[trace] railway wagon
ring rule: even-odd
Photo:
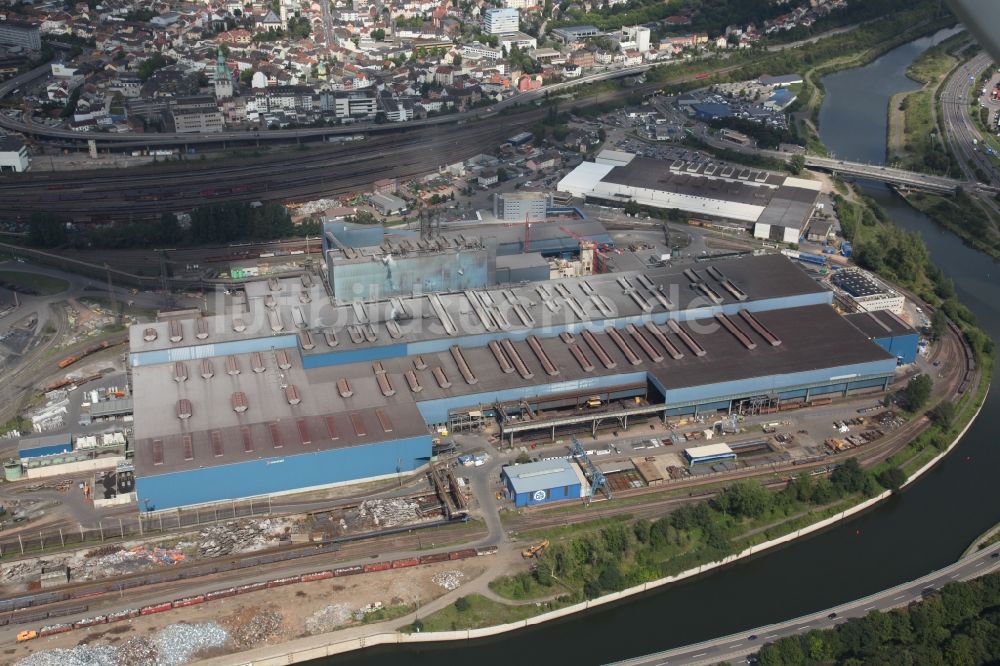
[[[476,552],[477,556],[483,556],[496,554],[498,551],[498,546],[494,545],[492,546],[476,548]]]
[[[143,607],[140,610],[140,615],[144,616],[164,612],[169,610],[173,607],[171,602],[162,602],[164,603],[155,604]]]
[[[205,596],[206,601],[212,601],[219,599],[235,596],[237,593],[237,587],[231,587],[221,590],[217,590],[209,592]]]
[[[360,565],[353,565],[351,566],[347,566],[335,568],[333,571],[335,577],[354,575],[364,573],[364,567]]]
[[[15,624],[33,622],[46,619],[49,614],[47,611],[32,611],[26,612],[12,614],[9,619],[9,624]]]
[[[261,590],[267,588],[267,583],[263,582],[254,583],[238,586],[236,588],[236,594],[243,594]]]
[[[137,617],[139,616],[139,609],[135,608],[130,608],[107,614],[107,618],[108,623],[120,621]]]
[[[172,608],[179,608],[202,604],[205,600],[205,595],[196,595],[179,599],[172,602]]]
[[[73,623],[72,625],[74,629],[84,628],[107,623],[107,616],[103,615],[98,615],[87,618],[83,618]]]
[[[39,636],[45,637],[67,632],[73,629],[73,625],[68,623],[58,623],[60,624],[55,624],[43,626],[39,631]]]
[[[388,570],[392,568],[392,561],[383,561],[377,563],[365,564],[363,569],[364,573],[383,571]]]
[[[392,561],[391,569],[395,569],[404,568],[415,566],[419,564],[419,558],[413,557],[415,558],[409,558],[399,559]]]
[[[267,581],[266,586],[268,588],[272,588],[301,582],[301,576],[292,576],[288,577],[280,578]]]
[[[420,557],[420,564],[429,564],[436,563],[449,560],[450,553],[443,552],[445,553],[436,553],[432,554],[424,555]]]
[[[333,571],[329,570],[309,573],[301,575],[301,582],[310,582],[332,578],[334,577]]]
[[[454,560],[465,559],[477,556],[476,549],[472,548],[453,551],[449,552],[449,559]]]

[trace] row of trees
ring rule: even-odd
[[[652,521],[641,519],[630,525],[622,520],[568,541],[555,542],[540,556],[534,571],[511,578],[512,590],[526,596],[534,586],[548,587],[558,584],[574,592],[569,599],[591,598],[674,573],[698,564],[719,558],[743,548],[740,538],[748,528],[770,523],[778,523],[811,507],[826,506],[849,496],[875,496],[885,487],[898,487],[906,477],[900,469],[877,477],[862,468],[855,458],[849,458],[828,477],[813,477],[803,472],[779,492],[770,491],[754,479],[737,481],[722,491],[711,501],[681,506],[668,516]]]
[[[783,638],[762,648],[758,654],[759,666],[797,666],[813,664],[829,664],[860,665],[864,664],[973,666],[1000,663],[1000,573],[993,573],[971,581],[951,583],[919,602],[886,612],[875,611],[861,618],[852,618],[830,630],[813,630],[802,635]]]

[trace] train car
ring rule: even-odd
[[[72,625],[74,629],[86,628],[97,625],[107,623],[107,616],[103,615],[99,615],[87,618],[83,618],[73,623]]]
[[[162,603],[146,606],[140,609],[140,615],[144,616],[164,612],[172,609],[172,602],[164,602]]]
[[[832,397],[825,397],[823,398],[818,398],[810,400],[810,406],[818,406],[827,405],[832,403]]]
[[[64,368],[69,366],[78,361],[80,357],[73,355],[71,355],[60,360],[57,364],[59,368]]]
[[[46,619],[49,615],[47,611],[28,611],[30,612],[15,613],[10,618],[10,624],[18,624],[36,622]]]
[[[268,587],[267,583],[263,582],[254,583],[238,586],[236,588],[236,594],[243,594],[257,591],[262,590]]]
[[[449,560],[449,553],[439,553],[424,555],[419,558],[420,564],[429,564],[436,563]]]
[[[365,571],[364,567],[360,565],[353,565],[351,566],[339,567],[333,570],[334,576],[337,577],[360,574]]]
[[[392,568],[392,561],[383,561],[377,563],[365,564],[363,568],[364,573],[369,573],[373,572],[384,571]]]
[[[301,575],[301,582],[310,582],[332,578],[334,577],[333,571],[329,570],[309,573]]]
[[[39,630],[39,636],[44,637],[67,632],[73,629],[73,625],[68,623],[61,623],[57,624],[53,624],[44,626]]]
[[[62,616],[65,615],[80,615],[87,612],[89,610],[89,606],[85,604],[80,604],[80,605],[64,608],[58,609],[57,611],[53,611],[53,613],[57,613]]]
[[[471,548],[449,552],[449,559],[454,560],[465,559],[478,556],[475,548]]]
[[[107,614],[107,619],[108,623],[134,618],[139,616],[139,609],[135,608],[130,608]]]
[[[237,593],[237,587],[231,587],[226,589],[211,591],[205,595],[205,601],[213,601],[219,599],[235,596]]]
[[[266,584],[266,588],[272,588],[301,582],[301,576],[292,576],[270,580]]]
[[[498,546],[494,545],[494,546],[475,548],[477,556],[484,556],[496,554],[498,551]]]
[[[419,558],[413,557],[415,558],[407,558],[394,560],[391,564],[391,568],[394,569],[405,568],[415,566],[419,564]]]
[[[179,608],[196,605],[204,603],[205,599],[205,595],[196,595],[176,600],[172,602],[172,608]]]

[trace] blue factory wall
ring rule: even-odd
[[[427,424],[443,424],[448,422],[449,410],[467,408],[482,404],[491,404],[497,401],[503,402],[561,393],[579,391],[594,391],[622,384],[646,382],[646,372],[635,372],[589,378],[577,380],[521,386],[496,392],[471,394],[418,402],[417,406]]]
[[[581,498],[581,486],[579,483],[567,486],[560,486],[548,489],[539,490],[531,493],[515,493],[513,486],[509,479],[504,475],[505,484],[508,497],[513,498],[516,506],[520,507],[523,506],[543,504],[551,502],[560,501],[577,498]]]
[[[918,350],[919,334],[913,333],[910,334],[880,338],[876,338],[875,342],[889,353],[899,358],[900,363],[907,364],[915,362]]]
[[[284,456],[136,478],[136,490],[140,507],[156,510],[241,498],[362,480],[374,477],[410,472],[427,462],[431,456],[431,439],[429,435],[365,445]]]
[[[68,442],[63,444],[57,444],[32,448],[19,449],[19,458],[30,458],[56,455],[72,451],[72,443]]]
[[[667,406],[703,404],[729,397],[746,397],[757,395],[775,393],[783,397],[796,397],[790,393],[782,393],[783,389],[800,389],[803,396],[805,387],[813,387],[810,392],[819,393],[815,388],[840,386],[842,391],[850,382],[852,388],[859,388],[852,379],[859,382],[871,380],[881,383],[881,377],[892,376],[896,366],[896,359],[885,359],[879,361],[820,369],[796,373],[777,374],[718,383],[666,390],[652,374],[649,379],[665,396]]]
[[[144,352],[133,352],[130,356],[130,362],[133,367],[182,361],[187,361],[209,357],[218,357],[233,354],[244,354],[256,351],[263,351],[294,348],[298,345],[296,335],[283,335],[269,336],[211,344],[207,344]]]

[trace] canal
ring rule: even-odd
[[[1000,391],[993,391],[979,419],[952,454],[905,492],[873,510],[828,531],[698,579],[579,616],[491,639],[467,643],[375,648],[317,662],[325,666],[363,664],[367,666],[432,665],[459,663],[488,666],[520,661],[581,665],[598,664],[684,645],[839,604],[912,579],[954,561],[977,535],[1000,520],[1000,506],[994,490],[1000,468],[1000,448],[996,435],[1000,422]],[[899,47],[867,66],[830,75],[824,81],[827,93],[821,112],[821,138],[839,158],[883,162],[885,147],[885,118],[888,99],[893,93],[918,87],[904,75],[908,65],[919,53],[953,33],[950,29]],[[884,206],[897,224],[923,235],[937,264],[954,280],[959,298],[975,312],[982,326],[996,339],[1000,329],[1000,270],[989,258],[964,246],[955,236],[942,231],[883,185],[867,184],[863,188]]]

